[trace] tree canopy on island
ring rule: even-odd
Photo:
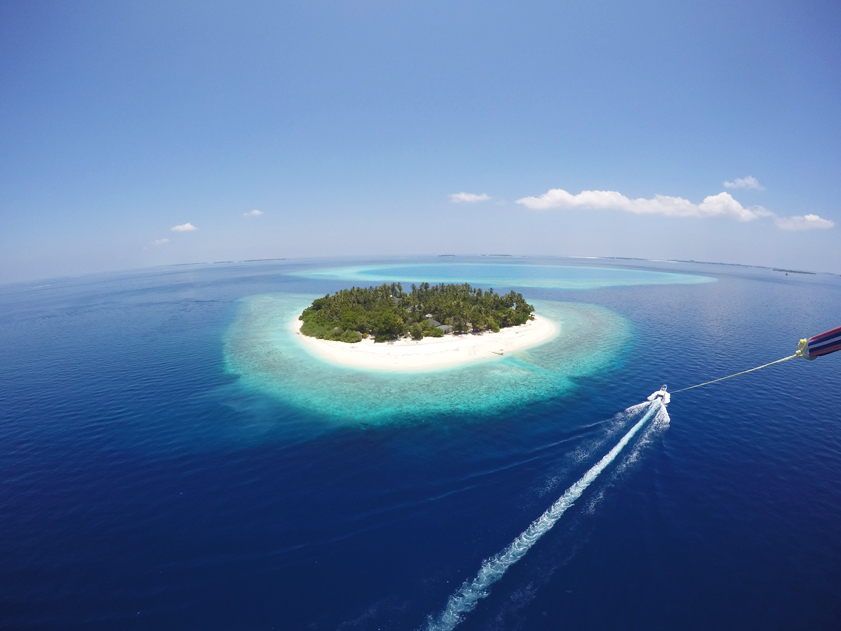
[[[491,289],[484,291],[466,284],[412,285],[411,292],[405,293],[400,282],[377,287],[345,289],[315,300],[298,318],[303,321],[301,332],[311,337],[353,343],[372,335],[377,342],[393,340],[406,335],[418,340],[428,336],[441,337],[446,329],[457,333],[491,331],[499,332],[500,328],[521,325],[532,319],[533,306],[527,303],[522,295],[513,291],[503,295],[497,294]]]

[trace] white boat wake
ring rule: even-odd
[[[607,466],[611,464],[628,443],[649,420],[656,416],[659,422],[668,422],[668,412],[660,399],[655,399],[641,420],[636,423],[608,453],[592,467],[551,506],[506,548],[484,562],[476,577],[471,581],[467,581],[450,598],[443,612],[435,618],[430,617],[426,631],[451,631],[463,620],[465,614],[473,610],[479,601],[488,595],[488,588],[502,577],[508,568],[522,558],[541,536],[548,532]]]

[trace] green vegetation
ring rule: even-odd
[[[392,340],[407,335],[417,340],[427,337],[439,337],[450,331],[457,333],[489,331],[498,332],[501,328],[520,325],[532,319],[533,306],[527,303],[521,294],[513,292],[503,295],[496,294],[492,289],[485,291],[467,284],[413,285],[410,293],[405,293],[400,283],[375,287],[346,289],[316,300],[298,318],[303,321],[301,332],[311,337],[353,343],[372,335],[377,342]]]

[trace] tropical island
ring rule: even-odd
[[[506,355],[540,345],[554,338],[560,324],[534,313],[534,309],[519,293],[498,294],[491,290],[486,291],[466,285],[414,285],[407,294],[399,283],[365,289],[355,288],[340,291],[316,300],[289,324],[301,345],[311,354],[327,362],[357,369],[405,372],[437,370],[477,361],[498,361]]]
[[[497,332],[503,328],[523,325],[533,319],[534,307],[526,302],[522,295],[513,291],[503,295],[495,293],[493,289],[484,290],[465,284],[412,285],[409,293],[404,292],[400,282],[373,287],[345,289],[315,300],[300,316],[302,334],[319,339],[352,343],[371,337],[377,342],[390,342],[409,335],[414,341],[429,337],[441,337],[446,334]]]

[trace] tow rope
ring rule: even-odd
[[[798,349],[793,355],[747,370],[724,377],[677,390],[671,392],[672,394],[715,383],[777,364],[793,359],[801,357],[811,361],[817,357],[841,350],[841,326],[833,329],[809,338],[800,340]]]

